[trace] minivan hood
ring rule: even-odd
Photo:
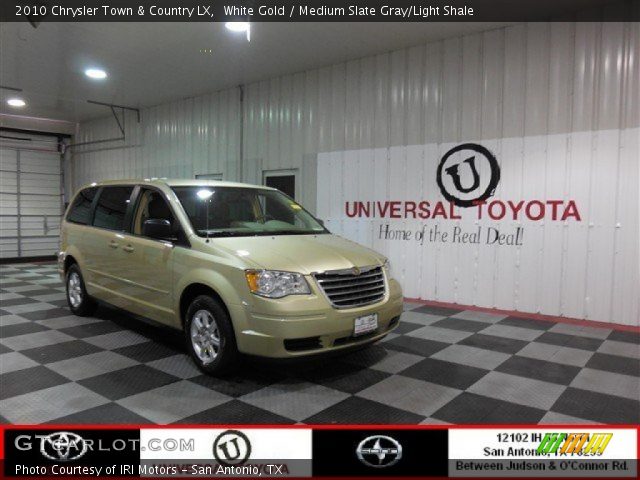
[[[230,254],[243,259],[249,264],[249,268],[260,268],[274,270],[288,271],[308,274],[321,271],[351,268],[355,266],[360,267],[383,264],[385,257],[366,247],[332,234],[323,234],[317,235],[284,235],[217,238],[212,240],[213,245],[223,249]]]

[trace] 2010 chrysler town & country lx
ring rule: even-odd
[[[235,365],[239,352],[269,357],[297,357],[362,345],[381,339],[397,325],[402,311],[402,293],[398,282],[390,277],[388,262],[381,254],[329,233],[321,223],[291,198],[272,188],[235,183],[196,180],[105,181],[81,188],[70,204],[62,225],[59,267],[66,284],[69,307],[76,315],[90,315],[99,300],[147,318],[184,330],[189,352],[200,369],[210,373],[221,373]]]

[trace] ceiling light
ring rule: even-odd
[[[226,22],[225,27],[229,30],[234,32],[241,33],[246,32],[246,38],[250,43],[251,26],[249,22]]]
[[[86,70],[85,71],[85,75],[93,79],[103,79],[107,77],[107,73],[104,70],[100,69],[90,68]]]
[[[11,98],[7,100],[7,104],[13,107],[24,107],[26,104],[27,103],[23,100],[19,98]]]
[[[204,200],[208,199],[213,195],[213,191],[204,189],[197,191],[197,195],[200,199]]]
[[[227,22],[226,21],[225,26],[228,30],[235,32],[243,32],[247,31],[250,27],[248,22]]]

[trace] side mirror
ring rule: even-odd
[[[324,220],[320,219],[316,219],[321,226],[325,227],[325,223]]]
[[[174,241],[176,240],[171,223],[168,219],[148,219],[144,221],[142,232],[144,236],[155,239],[160,240]]]

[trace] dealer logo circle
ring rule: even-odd
[[[452,148],[443,156],[438,166],[436,179],[439,188],[445,199],[459,207],[470,207],[482,202],[493,195],[500,179],[500,168],[494,155],[486,148],[481,145],[473,143],[465,143]]]
[[[221,464],[226,466],[243,465],[250,457],[252,448],[248,437],[242,432],[238,430],[226,430],[216,437],[213,446],[213,454],[215,459]]]

